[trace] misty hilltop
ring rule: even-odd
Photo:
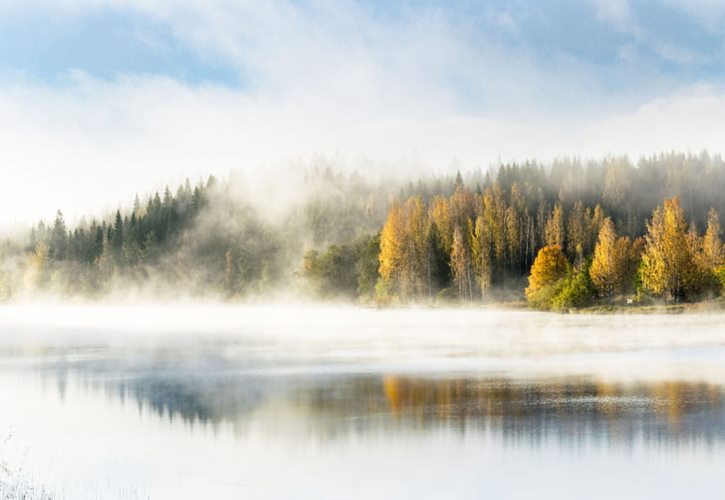
[[[593,161],[561,160],[545,165],[535,162],[501,165],[495,168],[441,176],[426,175],[413,179],[373,179],[327,168],[310,168],[269,185],[235,172],[220,180],[214,177],[139,197],[114,213],[86,218],[71,228],[60,210],[52,221],[39,221],[21,238],[5,239],[0,248],[0,295],[5,301],[47,297],[103,298],[116,294],[162,297],[201,297],[243,300],[279,295],[378,303],[523,300],[545,309],[575,307],[603,301],[693,300],[721,294],[723,254],[718,216],[725,208],[720,186],[725,185],[725,162],[718,156],[669,153],[640,159],[635,165],[624,156]]]

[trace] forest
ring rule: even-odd
[[[720,297],[725,283],[725,258],[718,215],[724,211],[725,162],[705,152],[696,155],[671,152],[631,161],[624,156],[594,160],[564,159],[545,164],[533,161],[447,175],[426,175],[418,179],[368,178],[356,172],[346,173],[329,164],[308,167],[266,192],[255,180],[234,172],[224,179],[210,178],[137,197],[129,206],[69,225],[60,210],[51,222],[40,221],[21,236],[5,238],[0,245],[0,299],[9,300],[42,297],[104,298],[119,294],[152,297],[204,297],[228,300],[251,300],[278,296],[351,301],[368,304],[435,304],[525,301],[534,308],[564,310],[598,304],[644,304],[654,302],[688,302]]]

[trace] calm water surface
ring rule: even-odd
[[[534,498],[721,498],[725,489],[725,335],[722,316],[634,316],[576,317],[517,312],[465,311],[379,311],[264,308],[111,308],[99,310],[48,308],[12,308],[0,311],[0,396],[0,459],[7,470],[54,498]]]

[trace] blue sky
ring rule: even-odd
[[[251,2],[209,2],[208,17],[229,15],[231,25],[223,29],[232,31],[238,16],[238,31],[226,41],[229,32],[217,33],[219,40],[214,40],[214,19],[205,19],[203,2],[178,2],[177,8],[165,9],[143,0],[136,2],[58,2],[61,6],[40,2],[0,2],[0,72],[54,85],[63,85],[69,73],[79,71],[96,78],[112,81],[126,74],[164,76],[189,85],[221,85],[242,91],[264,89],[266,75],[255,59],[264,56],[268,38],[278,37],[291,44],[309,37],[363,52],[381,33],[402,44],[412,44],[428,22],[431,29],[446,30],[445,36],[466,53],[466,60],[438,70],[431,78],[441,79],[440,85],[447,86],[461,108],[490,109],[499,105],[494,101],[522,69],[551,77],[550,87],[556,87],[557,71],[565,81],[578,72],[579,83],[600,98],[635,99],[693,84],[721,84],[725,73],[724,2],[691,2],[641,1],[473,1],[451,2],[428,1],[348,3],[349,9],[329,6],[347,2],[273,2],[277,12],[259,14],[260,25],[251,29],[245,17],[257,10]],[[405,64],[411,53],[397,53],[393,42],[380,66]],[[541,106],[562,104],[555,88],[543,88],[537,98]],[[198,34],[189,33],[188,16],[198,15]],[[276,47],[267,54],[279,65],[287,64]],[[325,49],[313,44],[299,53]],[[288,23],[301,22],[290,32]],[[377,57],[378,46],[367,55]],[[498,58],[508,62],[497,66]]]
[[[25,76],[51,85],[62,84],[70,71],[80,71],[100,79],[111,80],[123,74],[145,74],[164,75],[192,85],[207,82],[236,86],[241,84],[237,67],[212,53],[205,57],[182,39],[175,38],[169,25],[139,13],[118,9],[91,8],[81,13],[47,12],[35,9],[29,10],[18,8],[5,13],[0,20],[0,62],[5,73],[20,73]]]
[[[0,167],[13,181],[0,184],[0,206],[18,206],[30,191],[38,196],[24,209],[13,213],[46,216],[59,206],[78,212],[125,201],[133,192],[184,176],[226,172],[232,168],[267,170],[286,162],[308,164],[323,156],[348,166],[371,165],[410,171],[485,167],[500,160],[551,159],[560,156],[642,155],[670,149],[719,151],[725,131],[725,0],[630,1],[626,0],[440,1],[371,2],[290,0],[257,1],[197,0],[162,1],[158,0],[0,0]],[[81,177],[95,189],[73,187]]]

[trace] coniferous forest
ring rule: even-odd
[[[725,282],[724,254],[719,217],[725,206],[719,187],[725,185],[725,162],[718,156],[669,153],[641,159],[635,163],[624,157],[593,161],[559,160],[547,165],[535,162],[502,165],[490,169],[413,179],[371,178],[326,167],[310,167],[299,177],[290,177],[284,189],[267,195],[273,202],[261,205],[246,194],[255,190],[254,181],[233,173],[223,179],[210,178],[139,197],[113,213],[95,215],[70,226],[60,210],[52,221],[40,221],[20,237],[5,238],[0,247],[0,297],[4,300],[51,296],[98,299],[118,294],[136,294],[146,297],[203,297],[242,300],[278,295],[377,304],[419,304],[478,303],[525,300],[535,308],[561,310],[599,304],[636,304],[693,301],[721,296]]]

